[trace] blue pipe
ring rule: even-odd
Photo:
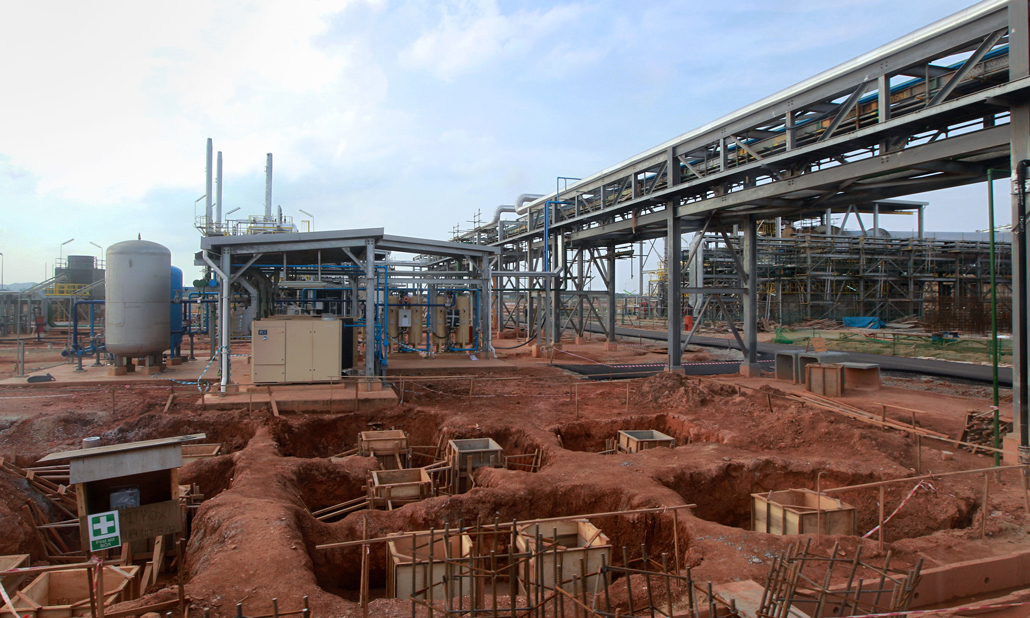
[[[73,334],[72,351],[77,352],[80,348],[78,344],[78,307],[85,304],[88,305],[105,304],[105,300],[81,300],[73,302],[72,311],[72,318]],[[91,336],[94,331],[94,313],[91,306],[91,319],[90,324]],[[93,345],[91,342],[91,350]]]

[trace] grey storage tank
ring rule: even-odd
[[[169,249],[159,244],[147,241],[137,240],[117,243],[107,249],[105,346],[107,350],[115,355],[130,358],[159,355],[169,347],[170,333],[169,291],[171,283],[171,255]],[[148,358],[147,366],[151,365],[154,359]],[[155,362],[160,365],[160,355]]]

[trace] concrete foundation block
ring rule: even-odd
[[[681,375],[686,375],[685,368],[682,366],[676,366],[670,367],[666,366],[665,371],[667,373],[671,373]]]
[[[609,351],[609,352],[618,350],[618,344],[614,342],[606,342],[604,348],[605,351]]]
[[[742,362],[740,366],[740,375],[747,377],[761,377],[762,373],[761,365],[757,363],[752,364],[750,363]]]
[[[108,376],[123,376],[128,373],[128,369],[124,366],[112,366],[108,368]]]
[[[535,344],[530,346],[530,351],[531,357],[536,358],[541,358],[542,348],[540,345]]]
[[[163,364],[161,365],[151,366],[142,368],[142,373],[145,375],[154,375],[160,373],[164,368]]]
[[[169,359],[168,364],[172,366],[177,366],[182,364],[183,360],[181,357],[176,357]]]
[[[585,343],[585,338],[581,336],[576,336],[573,342],[577,345],[581,345]]]

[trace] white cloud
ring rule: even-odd
[[[440,79],[449,80],[461,74],[472,72],[499,60],[524,58],[542,50],[546,52],[558,46],[563,34],[568,34],[586,11],[578,5],[560,5],[545,11],[520,11],[506,15],[501,12],[495,0],[459,0],[443,3],[439,8],[439,22],[399,54],[401,64],[410,68],[427,70]]]
[[[247,162],[227,156],[227,171],[249,172],[261,169],[264,151],[283,155],[283,173],[300,174],[316,165],[312,157],[324,153],[297,146],[313,138],[330,142],[337,153],[359,149],[374,139],[369,120],[385,97],[388,79],[356,40],[339,45],[317,45],[332,16],[345,8],[347,0],[304,2],[201,2],[167,5],[148,3],[68,3],[55,10],[52,5],[25,2],[9,6],[0,30],[0,79],[5,85],[4,115],[0,118],[0,154],[9,155],[12,164],[39,177],[38,190],[45,195],[57,194],[95,204],[137,199],[156,186],[202,186],[204,137],[213,136],[219,148],[247,154]]]

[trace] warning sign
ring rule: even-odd
[[[90,551],[98,551],[122,545],[120,530],[120,523],[118,510],[87,515],[87,524],[90,546]]]

